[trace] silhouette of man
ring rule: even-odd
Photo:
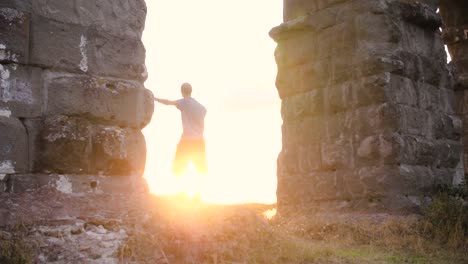
[[[178,144],[173,164],[173,171],[176,176],[182,176],[191,160],[199,174],[205,175],[207,171],[207,166],[205,148],[205,143],[203,135],[204,129],[204,120],[206,113],[206,108],[191,96],[192,90],[192,86],[188,83],[183,83],[181,86],[181,91],[183,98],[178,100],[173,101],[159,98],[155,98],[155,101],[165,105],[175,105],[181,112],[183,131],[181,138]]]

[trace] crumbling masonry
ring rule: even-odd
[[[468,1],[441,1],[440,10],[445,23],[441,34],[442,21],[438,12],[438,1],[367,0],[284,0],[284,23],[269,32],[278,45],[275,55],[278,67],[276,84],[282,101],[283,135],[283,147],[278,159],[278,203],[280,212],[287,212],[291,207],[313,208],[398,211],[417,209],[421,204],[421,198],[436,184],[451,184],[463,180],[462,144],[460,139],[465,135],[460,117],[466,120],[465,98],[467,62]],[[447,42],[456,68],[455,72],[447,63],[443,40]],[[453,94],[456,87],[457,101]]]
[[[45,185],[55,186],[65,192],[100,190],[110,184],[110,188],[117,188],[115,181],[120,183],[120,188],[130,188],[132,181],[140,179],[144,168],[146,148],[144,138],[140,130],[149,123],[153,112],[153,104],[151,92],[143,87],[147,74],[145,68],[145,49],[140,39],[143,31],[146,14],[146,6],[143,0],[122,1],[36,0],[0,0],[0,191],[19,192]],[[109,178],[105,176],[134,176]]]

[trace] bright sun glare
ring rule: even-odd
[[[275,89],[276,67],[274,60],[275,43],[268,37],[268,30],[282,22],[282,0],[244,0],[230,1],[208,0],[178,0],[156,1],[147,1],[148,12],[143,39],[147,50],[146,64],[148,68],[149,78],[145,85],[158,97],[172,100],[180,98],[180,84],[189,81],[193,87],[193,97],[205,105],[208,111],[205,123],[205,134],[208,164],[208,174],[203,179],[203,184],[197,183],[193,166],[189,168],[184,178],[178,179],[170,173],[176,147],[182,131],[179,111],[174,107],[156,104],[152,122],[144,131],[148,148],[147,162],[145,176],[153,193],[164,195],[177,193],[182,190],[189,196],[194,196],[198,191],[204,201],[229,204],[251,202],[276,203],[276,159],[281,147],[281,132],[280,101]]]

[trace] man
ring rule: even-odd
[[[175,101],[157,98],[155,98],[155,101],[167,105],[175,105],[181,112],[183,131],[181,138],[178,144],[173,165],[173,171],[176,176],[182,176],[191,160],[199,174],[205,175],[207,171],[206,155],[205,150],[205,144],[203,135],[204,129],[204,120],[206,113],[206,108],[193,98],[191,97],[192,89],[191,85],[188,83],[183,83],[181,86],[181,91],[183,98]]]

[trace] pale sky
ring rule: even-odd
[[[281,147],[281,128],[280,103],[274,83],[276,76],[276,65],[274,59],[274,51],[276,44],[269,38],[268,33],[271,28],[280,24],[282,20],[282,0],[239,0],[233,1],[211,0],[173,0],[161,1],[147,0],[148,12],[143,39],[147,52],[146,63],[150,77],[145,84],[157,97],[174,100],[180,98],[180,84],[187,81],[193,85],[193,97],[206,106],[208,112],[205,124],[205,134],[209,171],[206,187],[202,194],[204,199],[211,202],[226,203],[259,202],[268,203],[276,203],[276,160]],[[179,111],[175,107],[156,104],[152,122],[144,131],[148,148],[147,163],[145,175],[153,192],[157,194],[170,194],[175,192],[174,179],[170,171],[175,149],[182,131]]]

